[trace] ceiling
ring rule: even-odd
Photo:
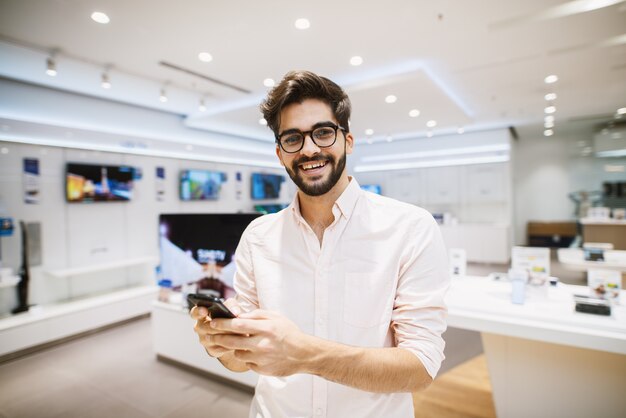
[[[607,0],[469,0],[319,1],[166,0],[0,0],[0,44],[11,61],[0,65],[0,76],[183,115],[185,126],[263,141],[274,140],[268,128],[259,123],[258,105],[268,90],[262,82],[268,77],[278,81],[290,69],[308,69],[335,80],[347,90],[354,104],[351,128],[357,139],[369,142],[419,138],[429,135],[456,134],[460,127],[466,132],[513,126],[530,135],[542,136],[546,93],[556,93],[555,133],[594,128],[613,120],[616,110],[626,106],[626,1]],[[45,75],[45,59],[52,55],[58,70],[56,78]],[[111,20],[105,25],[94,22],[89,16],[95,11],[105,12]],[[297,18],[308,18],[311,28],[302,31],[293,26]],[[101,88],[100,79],[105,70],[113,86],[109,89]],[[555,84],[544,84],[545,76],[555,73],[559,79]],[[358,55],[364,60],[360,66],[350,65],[350,57]],[[209,52],[214,59],[201,63],[198,53]],[[396,103],[385,103],[387,95],[396,95]],[[159,101],[161,89],[168,97],[166,104]],[[421,112],[416,118],[408,115],[412,108]],[[426,126],[431,119],[437,122],[433,129]],[[171,68],[180,67],[196,75]],[[198,109],[202,99],[206,110]]]

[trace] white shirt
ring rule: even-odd
[[[254,220],[243,233],[236,255],[235,289],[238,301],[246,311],[258,308],[279,312],[297,324],[304,333],[347,345],[376,348],[397,346],[409,350],[419,358],[430,375],[434,378],[443,359],[444,342],[440,335],[446,330],[444,296],[449,284],[446,253],[439,229],[433,217],[423,209],[361,190],[354,178],[333,206],[334,221],[324,232],[321,248],[318,238],[300,214],[297,194],[290,206],[278,213],[263,216]],[[260,376],[251,408],[250,417],[278,418],[283,417],[414,417],[411,393],[382,394],[366,392],[304,373],[285,377]]]

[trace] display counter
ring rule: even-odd
[[[189,315],[188,310],[177,304],[152,301],[152,324],[153,348],[158,356],[211,374],[235,383],[249,387],[255,387],[259,375],[253,372],[235,373],[227,369],[216,359],[209,356],[199,342],[198,337],[194,330],[194,321]]]
[[[572,294],[588,294],[588,287],[559,284],[556,288],[527,286],[526,304],[518,305],[510,303],[511,283],[495,281],[485,277],[454,278],[447,299],[449,309],[448,326],[481,332],[493,390],[494,403],[499,417],[587,417],[594,416],[611,417],[626,416],[626,399],[623,395],[626,370],[626,298],[622,290],[621,305],[613,307],[611,316],[607,317],[575,312]]]
[[[615,250],[626,250],[626,220],[600,220],[588,218],[583,218],[581,222],[583,226],[583,242],[589,242],[612,243]]]

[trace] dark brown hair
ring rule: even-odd
[[[328,104],[338,124],[348,132],[351,109],[350,99],[341,87],[332,81],[309,71],[300,70],[298,71],[291,71],[286,74],[279,84],[274,87],[262,103],[260,109],[265,119],[275,135],[279,135],[280,123],[280,114],[283,108],[294,103],[301,103],[307,99],[318,99]]]

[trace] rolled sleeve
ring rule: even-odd
[[[394,331],[396,346],[410,351],[418,357],[431,377],[435,377],[445,357],[444,352],[445,343],[442,336],[446,329],[447,310],[444,299],[450,283],[447,254],[438,226],[432,217],[428,216],[419,220],[413,238],[413,245],[407,260],[401,268],[392,316],[392,326]]]

